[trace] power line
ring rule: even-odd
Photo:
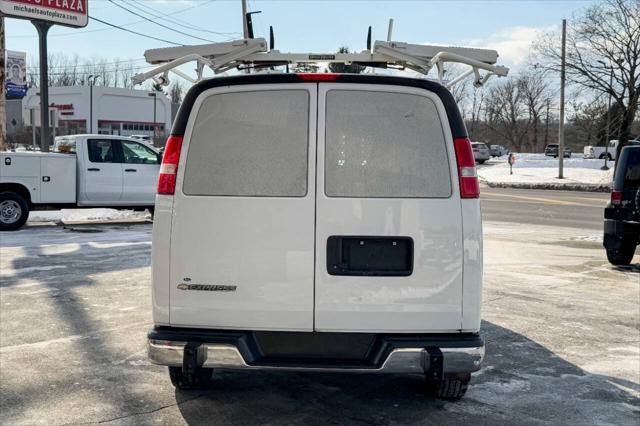
[[[97,32],[108,31],[114,28],[99,28],[101,29],[85,30],[76,30],[68,32],[48,35],[48,37],[53,37],[76,36],[79,34],[83,34]],[[160,16],[167,16],[172,15],[181,14],[187,11],[206,5],[216,0],[207,0],[191,6],[168,14]],[[39,37],[36,35],[8,35],[7,38],[34,38]],[[122,24],[119,26],[125,27],[145,22],[145,19]]]
[[[151,36],[134,31],[105,21],[99,19],[92,16],[89,16],[91,19],[104,24],[112,27],[118,29],[137,35],[151,39],[171,44],[178,46],[182,46],[183,44],[170,41]]]
[[[151,15],[157,18],[161,18],[179,25],[182,25],[192,30],[201,31],[225,37],[229,39],[235,38],[231,36],[238,36],[242,34],[239,32],[219,32],[208,30],[208,29],[193,25],[185,20],[174,18],[162,13],[160,10],[151,7],[145,4],[139,0],[130,0],[126,3],[135,8]],[[137,6],[131,2],[139,4],[141,6]]]
[[[82,71],[76,72],[75,75],[84,75],[97,74],[112,73],[130,71],[138,71],[150,69],[154,67],[151,65],[149,66],[141,66],[124,69],[101,69]],[[61,72],[57,71],[59,72],[48,73],[49,76],[57,76],[68,75],[71,73],[65,72]],[[33,72],[29,74],[32,76],[38,76],[40,72]]]
[[[131,59],[129,60],[116,61],[108,62],[100,62],[92,63],[86,62],[82,64],[72,64],[56,66],[49,66],[48,69],[51,70],[67,69],[88,68],[105,65],[130,64],[141,62],[147,62],[143,59]],[[35,70],[39,69],[39,66],[28,66],[25,68]]]
[[[188,33],[172,28],[169,26],[162,24],[151,19],[128,8],[121,5],[121,4],[117,3],[113,0],[108,0],[109,2],[122,9],[134,15],[142,18],[149,22],[174,32],[196,39],[208,42],[214,43],[214,40],[207,39],[192,35]]]

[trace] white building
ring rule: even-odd
[[[164,93],[97,86],[71,86],[67,87],[49,87],[49,107],[56,107],[59,123],[55,131],[56,135],[88,133],[95,133],[126,136],[135,135],[148,135],[153,137],[155,132],[156,139],[163,139],[169,132],[172,118],[170,101]],[[39,115],[39,90],[32,87],[22,101],[25,123],[29,123],[30,109],[38,109],[34,112]],[[38,118],[35,125],[39,125]]]

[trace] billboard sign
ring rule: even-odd
[[[6,74],[6,95],[7,99],[20,99],[24,97],[27,91],[26,68],[26,52],[6,51]]]
[[[87,8],[88,0],[0,0],[0,12],[8,17],[44,21],[56,24],[74,27],[85,27],[88,23],[88,13]]]

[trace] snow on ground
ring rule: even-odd
[[[136,221],[150,219],[150,215],[148,211],[119,210],[107,208],[93,208],[91,209],[69,209],[46,211],[31,211],[29,217],[28,223],[43,222],[61,222],[65,223],[74,222],[103,221]]]
[[[558,188],[575,189],[606,190],[610,187],[613,176],[613,162],[609,162],[610,169],[606,171],[599,170],[603,164],[603,160],[597,159],[584,159],[578,154],[569,159],[564,159],[564,179],[558,179],[558,159],[539,154],[520,153],[516,154],[516,162],[513,167],[513,174],[510,175],[506,156],[491,159],[482,165],[478,165],[478,177],[490,186],[506,186],[532,188]]]

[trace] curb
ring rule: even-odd
[[[77,221],[61,222],[63,221],[56,222],[52,221],[32,222],[27,222],[22,229],[29,228],[52,227],[60,227],[64,228],[71,227],[103,226],[114,225],[123,225],[121,226],[136,225],[151,224],[154,222],[150,219],[134,220],[119,220],[114,219],[110,220],[97,220]]]
[[[491,182],[483,181],[482,183],[491,188],[502,188],[525,189],[556,190],[574,191],[593,192],[597,192],[606,193],[611,191],[611,185],[595,184],[582,184],[578,183],[574,184],[568,183],[517,183]]]

